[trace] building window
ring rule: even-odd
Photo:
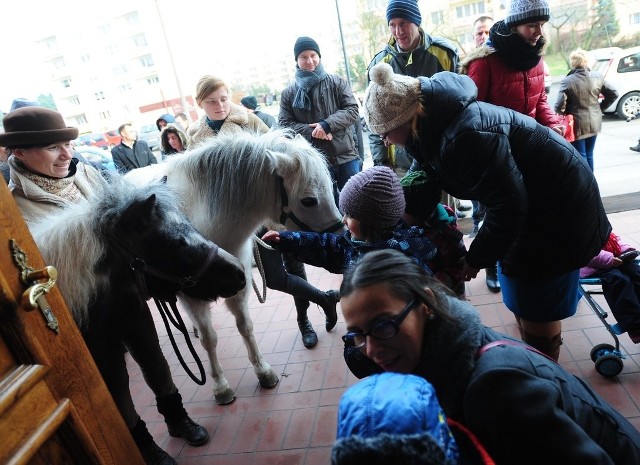
[[[140,22],[138,13],[137,11],[129,14],[125,16],[125,21],[130,25],[136,25]]]
[[[480,2],[476,2],[456,7],[455,13],[457,19],[467,18],[471,16],[477,16],[485,14],[485,7],[484,0]]]
[[[146,80],[147,84],[150,85],[158,84],[159,83],[159,79],[157,75],[156,75],[146,78]]]
[[[139,61],[142,67],[153,67],[154,65],[154,63],[151,55],[147,55],[142,57],[141,58],[140,56]]]
[[[136,47],[143,47],[148,45],[144,34],[140,34],[133,37],[133,41]]]
[[[110,117],[110,112],[108,111],[104,111],[99,113],[100,118],[104,120],[108,120]]]
[[[98,29],[99,32],[105,35],[109,33],[110,31],[110,25],[108,24],[101,24],[103,25],[99,25],[97,29]]]
[[[55,36],[53,36],[41,41],[41,42],[46,48],[50,50],[54,50],[57,46],[57,40]]]
[[[113,74],[116,75],[120,75],[125,74],[129,71],[128,70],[125,64],[120,64],[122,65],[115,66],[113,69]]]
[[[64,78],[66,79],[62,79],[60,82],[63,88],[67,88],[71,87],[71,78]]]
[[[65,68],[66,65],[63,57],[56,57],[52,62],[55,69],[61,69]]]
[[[73,96],[67,99],[67,102],[72,105],[78,106],[80,105],[80,101],[78,96],[76,95],[77,96]]]
[[[78,115],[74,117],[77,126],[78,125],[86,124],[88,121],[85,114],[81,114],[83,115]]]
[[[630,25],[635,25],[640,24],[640,12],[636,13],[634,13],[630,15]]]
[[[442,11],[436,11],[431,13],[431,19],[434,26],[440,25],[444,23],[444,12]]]
[[[94,93],[96,100],[104,100],[105,98],[104,93],[103,91],[99,91]]]
[[[125,93],[128,92],[132,90],[132,85],[129,83],[124,83],[126,84],[122,84],[119,86],[119,90],[121,93]]]
[[[87,63],[91,61],[91,57],[89,53],[85,53],[81,55],[80,59],[82,63]]]

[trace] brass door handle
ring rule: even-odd
[[[14,261],[19,269],[21,278],[24,284],[30,286],[22,293],[21,303],[22,307],[28,311],[39,307],[47,323],[47,326],[57,333],[59,333],[59,327],[57,319],[53,313],[46,299],[45,294],[55,285],[58,275],[57,270],[52,266],[47,266],[40,270],[35,270],[28,266],[26,253],[19,248],[15,240],[10,239],[10,247]]]

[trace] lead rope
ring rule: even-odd
[[[199,385],[204,385],[206,381],[206,374],[202,362],[192,344],[185,324],[177,308],[175,300],[168,302],[174,315],[170,312],[166,302],[154,298],[155,303],[163,320],[171,344],[181,364],[185,371],[194,382]],[[169,326],[169,319],[174,327],[182,333],[189,350],[199,370],[200,378],[197,378],[187,365],[178,347],[170,327]]]
[[[262,294],[260,294],[256,281],[252,278],[252,285],[258,299],[260,303],[265,303],[266,299],[266,294],[267,290],[265,274],[264,270],[264,266],[261,260],[259,250],[259,246],[262,246],[270,250],[276,250],[258,237],[254,235],[253,256],[261,278],[262,280],[262,288],[263,286]]]

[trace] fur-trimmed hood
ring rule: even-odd
[[[171,146],[168,141],[168,133],[172,132],[177,134],[181,141],[183,146],[184,151],[188,150],[189,142],[186,133],[175,124],[169,124],[162,129],[160,138],[161,140],[161,150],[163,154],[169,155],[177,153]]]
[[[475,49],[468,54],[463,58],[461,60],[459,64],[458,71],[461,74],[467,74],[469,64],[473,61],[490,55],[496,51],[493,47],[491,47],[485,44]]]

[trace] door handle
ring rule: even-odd
[[[20,271],[21,279],[25,285],[30,286],[22,293],[21,303],[22,307],[28,311],[39,308],[49,328],[59,334],[59,328],[58,321],[51,309],[46,299],[45,295],[56,284],[58,273],[54,266],[47,266],[40,270],[35,270],[28,266],[26,253],[20,249],[15,240],[11,239],[10,244],[13,259]]]

